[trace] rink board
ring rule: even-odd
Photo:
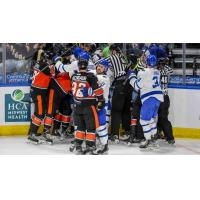
[[[16,125],[12,126],[0,126],[0,136],[4,136],[21,135],[27,135],[29,127],[29,125]],[[175,137],[178,138],[193,138],[200,139],[200,129],[186,128],[173,128],[173,132]],[[41,129],[39,131],[43,129],[41,127]]]
[[[178,138],[200,138],[200,109],[195,105],[198,105],[200,101],[200,89],[182,88],[169,88],[169,95],[171,100],[171,104],[169,114],[169,118],[174,128],[174,136]],[[0,100],[1,98],[0,105],[0,136],[15,135],[27,135],[30,123],[31,111],[32,109],[30,104],[23,104],[20,100],[29,96],[30,86],[15,86],[9,87],[0,87]],[[19,115],[15,114],[18,113]]]

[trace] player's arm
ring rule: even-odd
[[[73,65],[69,64],[70,65],[64,65],[60,60],[56,62],[55,67],[59,72],[63,73],[64,72],[69,73],[70,78],[74,73]]]
[[[134,72],[131,72],[129,75],[129,80],[132,87],[137,91],[138,91],[143,88],[143,73],[138,72],[140,73],[138,73],[138,78]]]
[[[88,78],[88,82],[93,90],[98,99],[103,97],[103,90],[100,86],[99,88],[98,81],[98,80],[96,76],[91,73],[90,73],[87,78]]]
[[[164,69],[167,75],[171,75],[173,73],[173,69],[167,65],[166,66],[165,64]]]
[[[97,110],[98,108],[99,110],[104,107],[105,103],[105,100],[103,94],[104,91],[103,90],[100,86],[99,88],[98,81],[97,77],[92,74],[89,74],[87,78],[89,79],[87,80],[94,92],[94,93],[96,96],[98,100]]]

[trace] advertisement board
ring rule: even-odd
[[[0,96],[1,100],[0,105],[1,110],[0,115],[0,125],[26,125],[30,124],[31,114],[31,106],[30,102],[27,102],[28,98],[30,101],[30,97],[29,95],[30,91],[30,87],[26,86],[20,86],[18,87],[0,87]]]

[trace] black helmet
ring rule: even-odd
[[[115,43],[111,45],[110,45],[109,49],[110,51],[114,51],[114,50],[118,52],[119,53],[121,51],[120,46],[120,44]]]

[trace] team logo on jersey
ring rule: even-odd
[[[31,112],[30,103],[24,101],[29,98],[29,94],[24,93],[24,91],[20,89],[16,89],[9,94],[5,94],[5,122],[29,122],[30,120]]]

